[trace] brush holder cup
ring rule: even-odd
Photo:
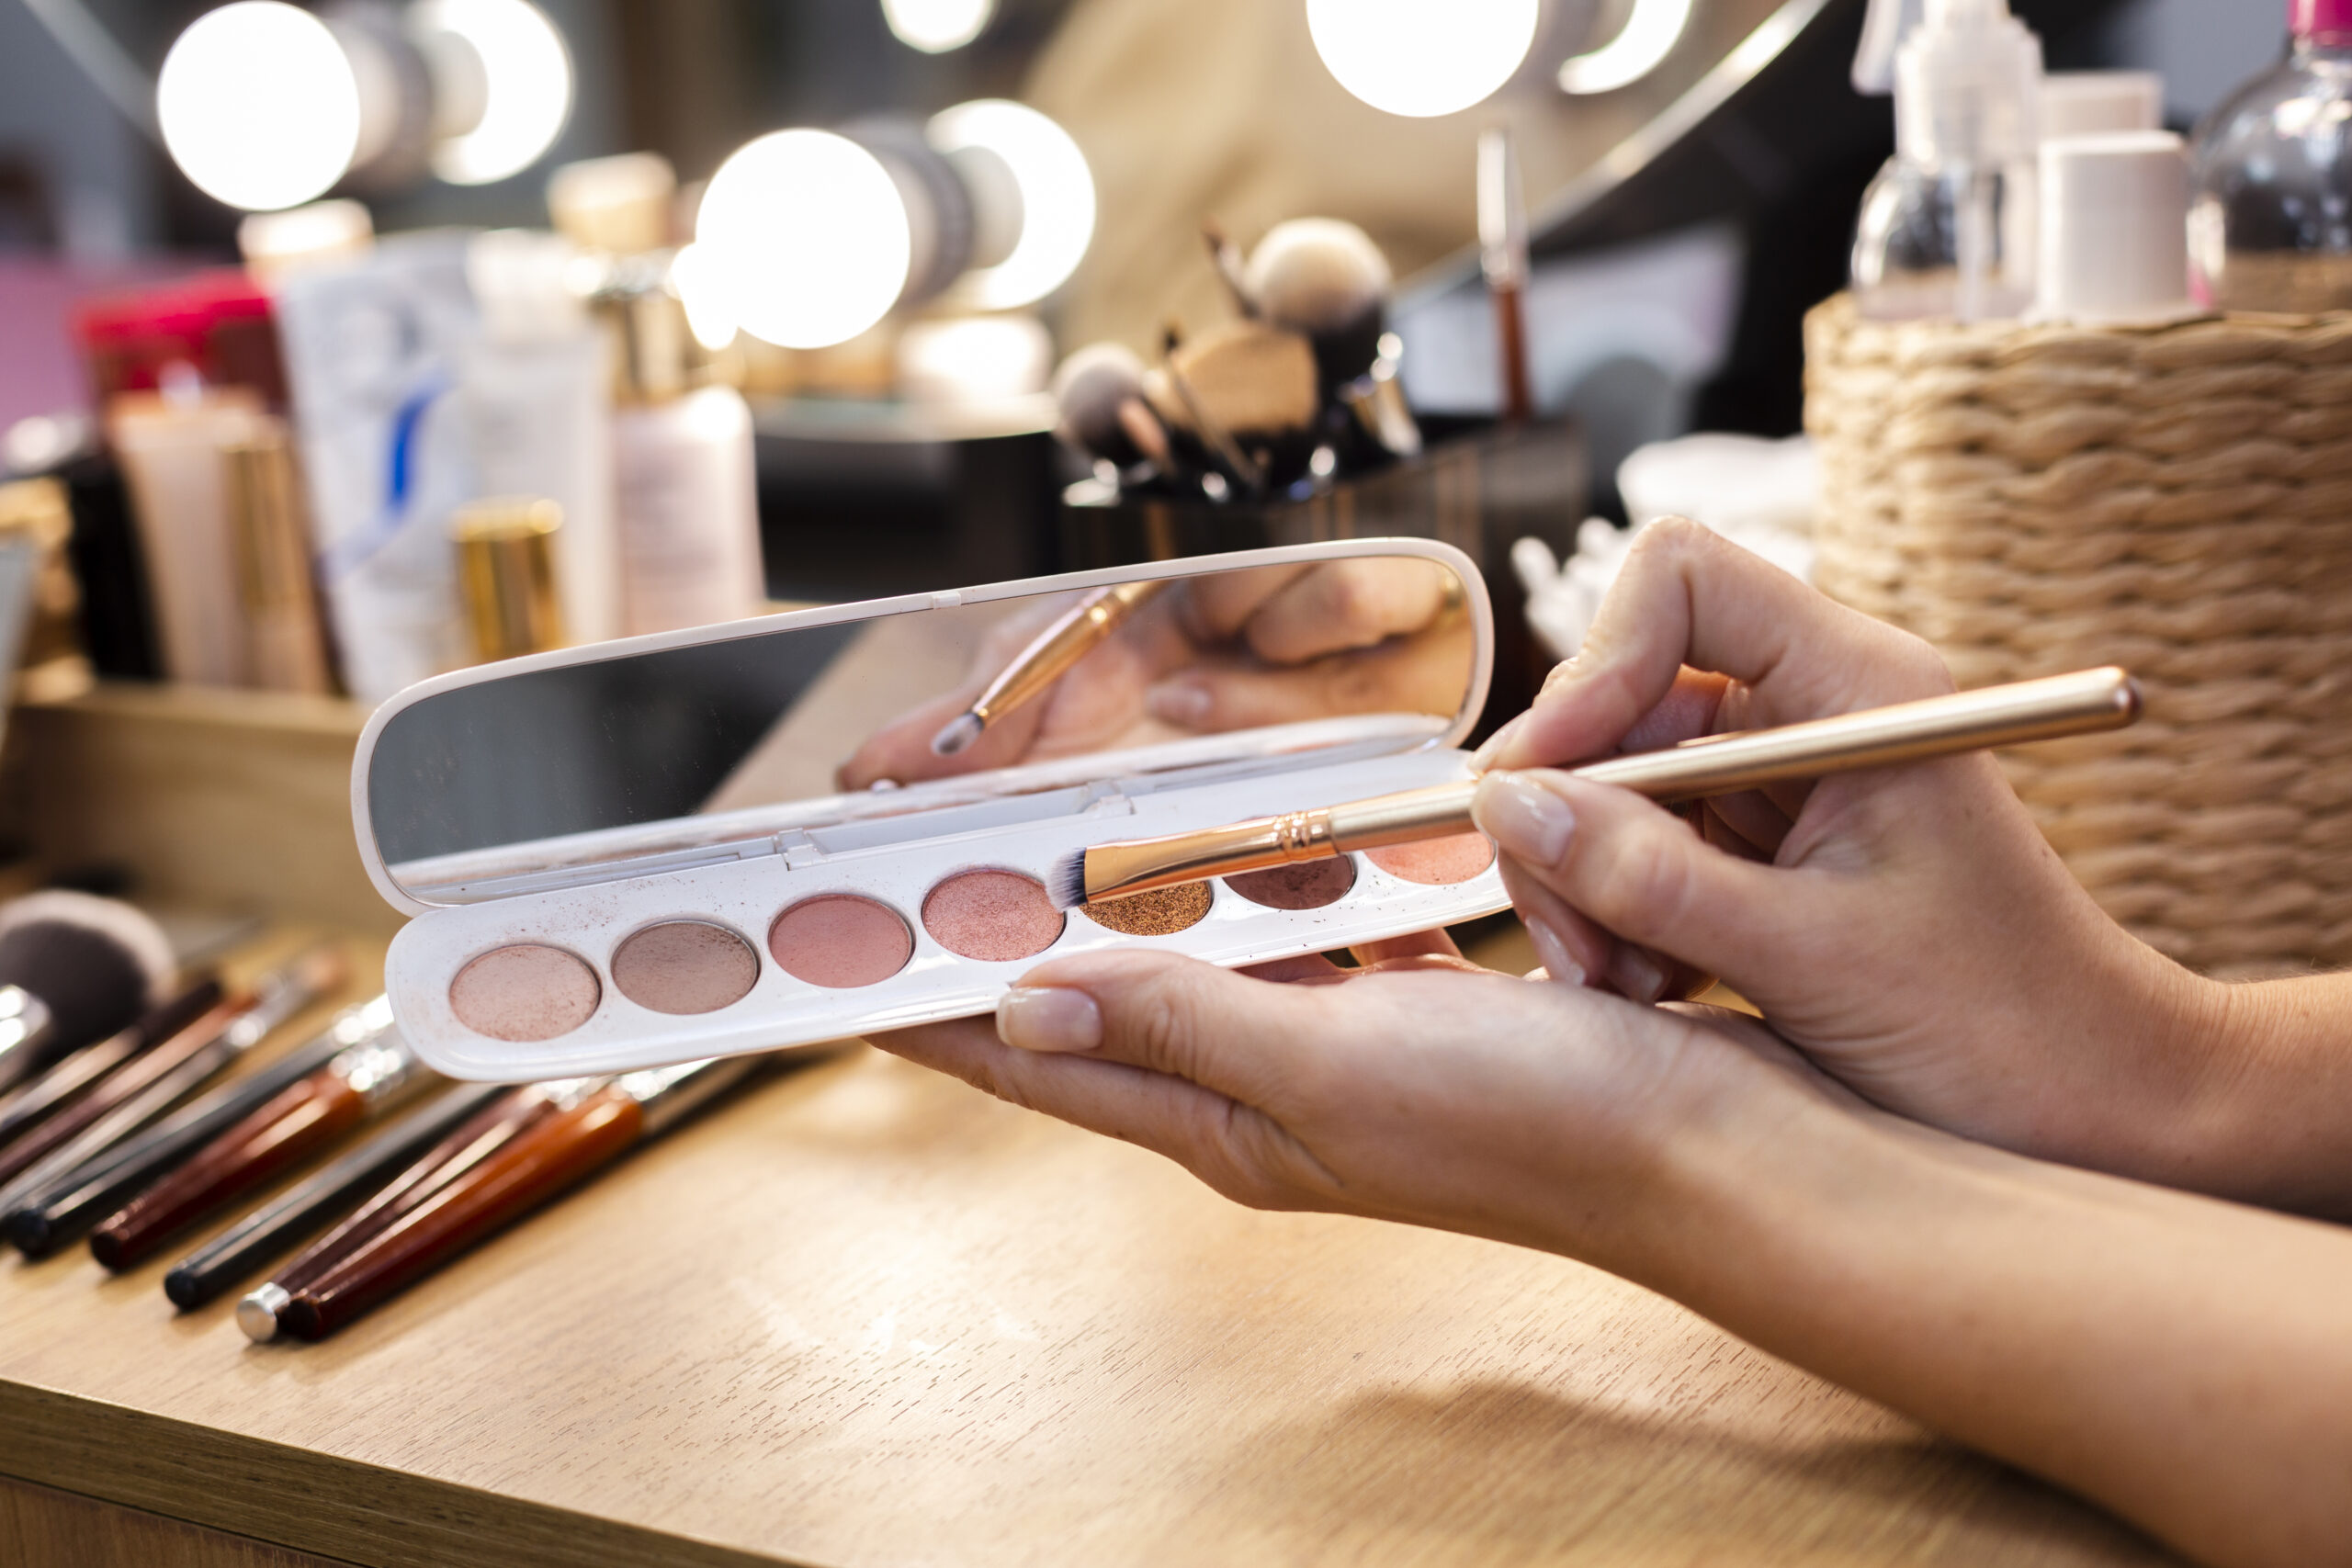
[[[1920,635],[1939,649],[1963,688],[2111,662],[2128,666],[2144,685],[2147,718],[2134,728],[2003,753],[2009,776],[2059,854],[2108,912],[2160,950],[2203,972],[2241,976],[2352,964],[2352,316],[2223,316],[2142,328],[1869,321],[1841,295],[1808,316],[1805,421],[1822,453],[1816,580],[1833,597]]]

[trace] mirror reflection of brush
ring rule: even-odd
[[[970,707],[941,728],[929,743],[934,755],[954,756],[968,749],[990,726],[1043,694],[1168,585],[1164,580],[1119,584],[1092,591],[1048,626],[1010,660]]]

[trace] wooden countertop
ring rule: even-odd
[[[860,1047],[775,1081],[687,1128],[322,1345],[248,1346],[223,1303],[178,1316],[158,1288],[167,1260],[111,1280],[85,1253],[0,1266],[0,1473],[328,1558],[373,1565],[846,1565],[1528,1563],[2122,1564],[2172,1560],[2099,1514],[1758,1353],[1657,1297],[1573,1263],[1482,1242],[1351,1219],[1245,1212],[1144,1151],[1080,1133]]]

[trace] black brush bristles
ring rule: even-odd
[[[1044,881],[1055,909],[1065,910],[1086,903],[1086,851],[1081,849],[1058,859]]]

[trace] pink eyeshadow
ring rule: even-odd
[[[995,869],[961,872],[934,886],[924,900],[922,918],[926,930],[944,947],[964,957],[994,962],[1023,960],[1044,951],[1061,936],[1065,924],[1064,913],[1054,908],[1044,886],[1027,875]]]
[[[1340,856],[1288,864],[1227,877],[1227,886],[1238,895],[1263,907],[1287,910],[1302,910],[1320,908],[1337,901],[1352,888],[1357,873],[1352,857]]]
[[[448,998],[454,1014],[469,1028],[492,1038],[518,1043],[548,1040],[569,1032],[589,1021],[601,998],[601,986],[594,970],[583,961],[564,950],[538,944],[518,944],[486,953],[465,964],[451,983]]]
[[[615,987],[630,1000],[651,1010],[671,1014],[700,1014],[723,1009],[747,995],[758,978],[759,960],[750,945],[729,930],[702,921],[677,920],[644,929],[628,938],[612,956],[610,970]]]
[[[1402,880],[1423,885],[1445,885],[1464,882],[1483,873],[1494,861],[1493,845],[1482,833],[1471,832],[1365,851],[1366,857],[1379,869]]]
[[[827,895],[808,899],[785,910],[772,925],[768,937],[769,952],[787,973],[809,984],[833,988],[853,988],[876,983],[899,972],[911,956],[913,942],[906,922],[897,912],[876,901],[854,895]]]

